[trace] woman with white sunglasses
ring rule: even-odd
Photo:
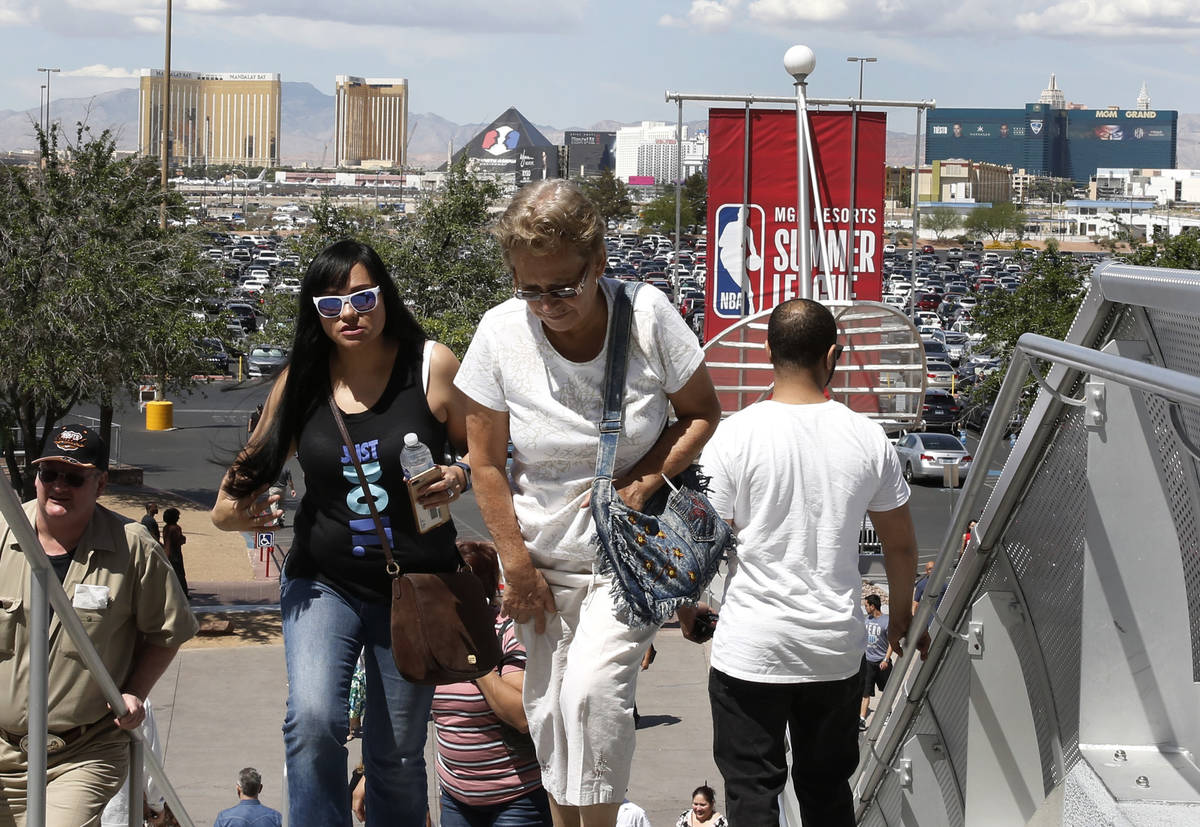
[[[406,433],[415,433],[439,458],[448,444],[457,454],[465,450],[465,399],[453,385],[459,362],[447,347],[429,341],[401,299],[393,281],[376,252],[365,244],[343,239],[315,256],[303,280],[290,363],[275,381],[259,425],[225,477],[211,517],[219,529],[248,532],[268,529],[279,515],[273,496],[263,496],[289,456],[297,452],[307,487],[294,522],[295,541],[285,560],[281,584],[281,605],[289,687],[284,733],[291,825],[350,825],[350,799],[346,781],[347,704],[351,678],[361,651],[366,668],[367,700],[363,737],[367,808],[398,825],[424,825],[427,805],[423,746],[434,687],[410,685],[398,673],[391,656],[389,619],[391,582],[366,498],[373,497],[398,563],[405,572],[450,571],[458,565],[453,522],[419,534],[399,458]],[[441,478],[423,490],[421,503],[432,506],[455,501],[471,485],[466,463],[440,466]],[[331,395],[342,416],[371,490],[365,491],[327,403]]]

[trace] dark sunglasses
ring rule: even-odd
[[[379,303],[380,287],[376,286],[344,296],[340,295],[314,296],[313,301],[318,313],[323,317],[332,319],[341,315],[347,303],[357,313],[364,314],[372,311]]]
[[[69,487],[78,488],[84,485],[92,476],[92,472],[66,471],[60,471],[42,466],[37,469],[38,477],[44,485],[52,485],[61,478]]]
[[[579,282],[574,286],[559,288],[543,292],[535,290],[515,288],[513,294],[515,298],[528,302],[539,302],[545,299],[553,299],[564,300],[577,297],[582,291],[588,274],[589,264],[585,264]]]

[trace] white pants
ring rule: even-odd
[[[635,740],[633,713],[636,684],[642,658],[658,628],[632,628],[615,618],[610,579],[589,574],[541,570],[553,593],[558,613],[548,618],[544,634],[536,634],[533,622],[517,625],[516,632],[527,651],[523,701],[546,791],[558,804],[575,806],[622,802],[628,785]]]

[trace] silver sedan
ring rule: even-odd
[[[936,433],[910,433],[900,439],[895,446],[905,479],[910,482],[920,479],[944,479],[944,468],[954,466],[958,467],[958,485],[962,484],[970,469],[972,458],[958,439],[948,434]]]

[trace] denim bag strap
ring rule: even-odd
[[[623,423],[623,404],[629,355],[634,297],[643,284],[637,282],[619,282],[614,292],[608,330],[608,344],[605,369],[604,406],[599,426],[599,443],[595,475],[596,483],[604,487],[611,487],[620,433]]]

